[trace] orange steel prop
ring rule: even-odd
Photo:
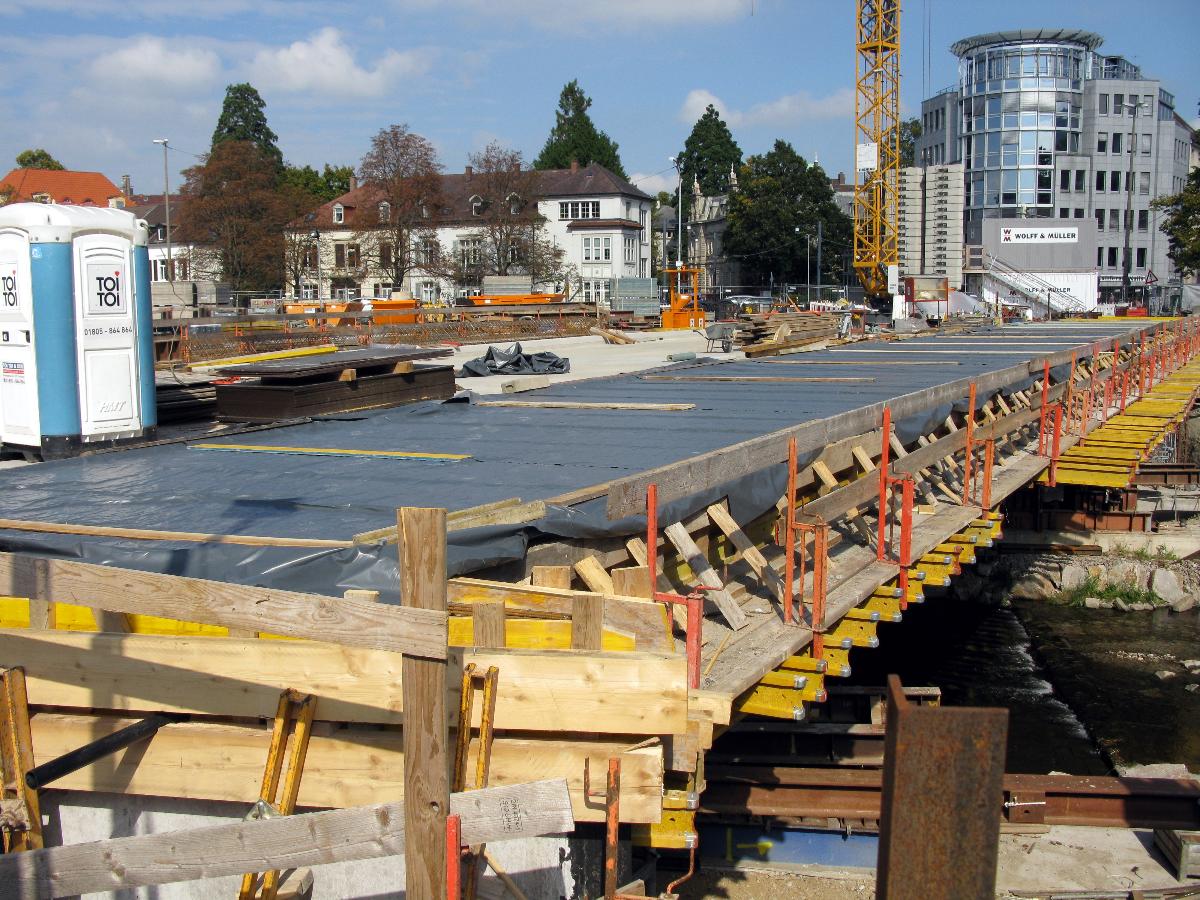
[[[461,821],[459,815],[453,814],[447,816],[446,823],[446,886],[447,900],[461,900],[461,859],[462,855],[461,832]]]
[[[964,460],[963,495],[963,505],[967,504],[969,500],[971,491],[974,450],[973,444],[975,419],[975,407],[977,387],[975,382],[971,382],[969,390],[968,407],[966,419],[966,448]]]
[[[822,658],[824,621],[828,577],[827,572],[829,525],[819,518],[812,522],[801,522],[797,520],[796,497],[796,478],[798,455],[796,438],[789,440],[789,463],[788,494],[786,506],[785,539],[784,614],[786,624],[793,624],[796,620],[794,606],[797,582],[801,599],[801,620],[803,616],[804,584],[806,576],[806,537],[811,534],[813,541],[813,584],[809,607],[809,619],[813,634],[812,657],[818,660]],[[799,567],[797,572],[796,562],[797,534],[799,534]]]
[[[900,594],[900,609],[907,609],[909,570],[912,564],[911,547],[915,490],[915,481],[912,475],[888,476],[888,469],[890,464],[888,452],[892,425],[890,407],[885,406],[883,414],[882,441],[877,528],[877,561],[889,560],[887,549],[889,541],[888,509],[891,499],[891,491],[897,485],[901,486],[902,499],[898,559],[894,560],[899,568],[897,581]]]

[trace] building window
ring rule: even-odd
[[[1146,266],[1146,248],[1142,247],[1136,248],[1136,267],[1143,270]]]
[[[1108,255],[1107,264],[1109,268],[1117,268],[1117,261],[1118,247],[1108,247]]]
[[[1086,170],[1081,169],[1079,170],[1075,170],[1074,181],[1074,188],[1076,192],[1083,193],[1086,189]]]
[[[360,257],[359,245],[355,244],[349,244],[347,247],[347,252],[346,256],[347,260],[347,266],[350,268],[355,268],[359,267]]]
[[[1097,260],[1096,265],[1099,269],[1103,264],[1103,260],[1104,248],[1098,246],[1096,251],[1097,255]]]
[[[391,269],[393,264],[393,248],[391,243],[381,243],[379,247],[379,262],[382,269]]]
[[[391,206],[389,202],[385,201],[378,204],[378,219],[380,223],[389,223],[391,219]]]
[[[464,267],[475,267],[479,265],[481,256],[482,246],[482,238],[469,238],[461,241],[460,246],[460,255],[462,263]]]
[[[1099,154],[1104,154],[1108,152],[1108,133],[1104,132],[1097,132],[1097,143],[1096,152]]]
[[[1150,172],[1140,172],[1138,175],[1138,192],[1143,195],[1148,195],[1150,192]]]
[[[1059,208],[1059,218],[1065,219],[1069,217],[1069,208]]]
[[[1121,174],[1119,170],[1114,170],[1110,172],[1109,186],[1110,192],[1120,192],[1120,179]]]
[[[346,245],[344,244],[338,243],[334,245],[334,259],[336,268],[344,268],[346,263]]]
[[[559,220],[565,220],[569,219],[569,202],[559,202]]]
[[[519,215],[521,211],[522,205],[520,198],[516,193],[511,193],[507,199],[510,215],[515,216]]]
[[[1106,184],[1106,173],[1102,170],[1097,170],[1095,174],[1095,192],[1104,192]]]
[[[592,251],[592,237],[585,237],[582,239],[583,243],[583,259],[585,262],[589,262],[593,260]]]
[[[345,220],[344,213],[344,207],[340,204],[334,204],[332,212],[332,220],[334,224],[343,224]]]
[[[626,237],[624,240],[624,256],[626,264],[632,264],[636,262],[636,239],[631,237]]]
[[[1084,218],[1085,214],[1085,210],[1082,208],[1074,208],[1074,219],[1080,219]]]
[[[1148,133],[1140,134],[1140,148],[1142,155],[1150,155],[1152,151],[1152,135]]]
[[[1070,192],[1071,174],[1069,170],[1060,170],[1059,188],[1061,192]]]
[[[301,284],[300,297],[306,300],[315,299],[317,295],[316,292],[316,285],[310,282],[305,282]]]
[[[603,260],[607,261],[611,260],[612,239],[609,237],[603,237]]]
[[[1109,94],[1098,94],[1098,111],[1099,115],[1109,115]]]
[[[1105,209],[1095,209],[1096,226],[1098,231],[1104,230],[1105,226]]]
[[[1137,226],[1138,230],[1143,232],[1148,230],[1148,210],[1139,210],[1138,213]]]
[[[1125,114],[1124,105],[1124,94],[1115,93],[1113,94],[1112,111],[1113,115],[1119,116]]]
[[[1114,231],[1119,230],[1120,226],[1120,211],[1116,209],[1110,209],[1109,213],[1110,229]]]
[[[1123,140],[1124,134],[1121,132],[1113,132],[1111,139],[1111,152],[1114,154],[1121,154],[1123,150]]]
[[[378,299],[388,299],[391,297],[392,287],[392,283],[377,283],[375,286],[374,297]]]
[[[477,195],[473,195],[470,199],[471,209],[472,216],[480,216],[483,208],[483,201],[481,197]]]

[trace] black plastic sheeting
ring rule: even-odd
[[[556,374],[567,374],[570,370],[570,359],[560,357],[552,352],[524,353],[520,343],[516,343],[506,351],[491,345],[483,356],[463,364],[460,376],[486,377],[492,375]]]
[[[538,399],[695,403],[687,413],[495,408],[466,403],[423,403],[392,409],[326,417],[298,425],[237,435],[228,442],[260,446],[471,454],[462,461],[413,461],[354,456],[316,456],[200,450],[183,443],[115,452],[0,471],[5,518],[177,531],[339,539],[394,523],[397,506],[439,506],[461,509],[514,497],[529,501],[628,476],[804,422],[830,417],[936,385],[1014,366],[1024,358],[980,350],[949,357],[946,365],[895,366],[855,365],[848,354],[826,368],[818,362],[835,358],[829,350],[805,354],[804,376],[864,376],[873,380],[857,384],[709,383],[646,381],[635,375],[577,381],[537,392]],[[393,544],[320,549],[167,541],[141,541],[10,531],[0,532],[0,548],[135,569],[331,595],[353,588],[377,589],[388,601],[397,601],[397,547]],[[530,544],[554,540],[622,537],[645,532],[645,515],[609,522],[604,497],[567,508],[550,505],[543,519],[521,526],[492,526],[450,533],[447,558],[452,576],[522,559]],[[726,496],[734,519],[744,524],[769,508],[786,489],[786,465],[781,463],[692,496],[661,505],[660,526],[685,519]],[[1029,359],[1077,346],[1085,359],[1094,340],[1110,341],[1125,330],[1085,325],[1053,332],[1054,339],[1029,346]],[[664,369],[676,374],[782,375],[801,368],[757,361],[700,361]],[[953,408],[966,409],[966,396],[894,423],[899,437],[907,443],[939,426]],[[935,337],[878,345],[868,358],[946,341]],[[1032,376],[1004,387],[1005,395],[1031,386]],[[1070,364],[1052,370],[1056,381],[1066,378]]]

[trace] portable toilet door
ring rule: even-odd
[[[3,385],[0,395],[0,437],[4,442],[34,447],[40,446],[41,439],[36,358],[33,342],[33,310],[30,275],[30,246],[27,232],[15,229],[0,229],[0,381]]]
[[[133,280],[135,270],[132,243],[121,235],[92,233],[75,236],[73,243],[77,332],[77,352],[80,387],[81,438],[84,442],[137,436],[142,430],[137,324],[135,312]]]

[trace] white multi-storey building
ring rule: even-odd
[[[562,263],[543,281],[533,285],[534,290],[565,291],[580,301],[607,301],[615,278],[650,277],[652,198],[604,167],[593,165],[529,173],[541,222],[541,238],[562,249]],[[290,296],[354,299],[406,293],[425,301],[456,296],[479,285],[475,283],[453,284],[444,272],[419,269],[406,275],[404,284],[393,284],[378,263],[374,267],[357,245],[363,233],[385,217],[380,191],[370,184],[353,184],[349,192],[323,205],[291,227],[290,240],[302,242],[310,240],[298,289],[291,278],[285,292]],[[441,254],[450,254],[467,269],[482,258],[483,177],[468,167],[463,173],[441,175],[441,206],[429,213]],[[514,198],[510,202],[523,203],[525,198]]]
[[[901,276],[916,275],[935,275],[948,278],[951,288],[958,289],[962,285],[964,188],[963,180],[964,170],[961,164],[921,166],[902,168],[900,179],[899,206],[898,259]]]

